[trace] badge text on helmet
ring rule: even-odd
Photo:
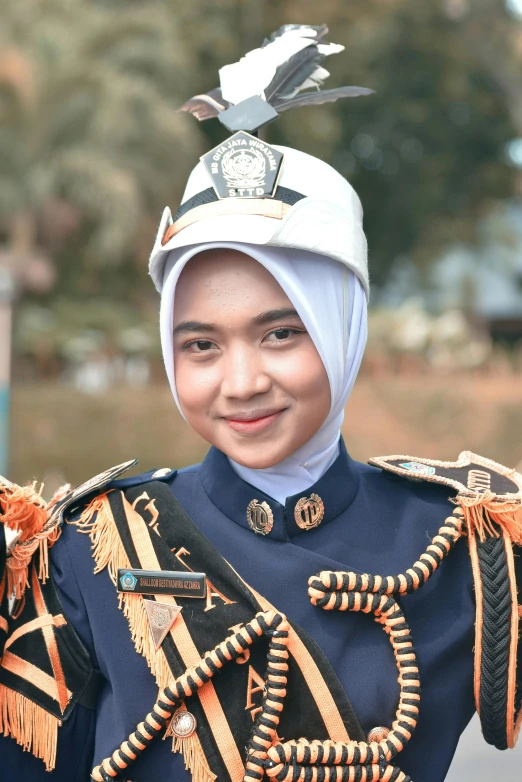
[[[283,154],[265,142],[243,131],[239,131],[224,142],[200,158],[211,177],[214,189],[219,198],[272,198],[275,192],[283,160]]]

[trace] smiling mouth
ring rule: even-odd
[[[241,434],[256,434],[266,429],[277,421],[285,411],[285,408],[273,412],[257,411],[251,414],[240,415],[239,413],[236,417],[225,417],[224,419],[233,430]]]

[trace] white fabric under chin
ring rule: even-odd
[[[173,344],[174,299],[177,282],[186,263],[196,255],[208,249],[225,248],[239,251],[253,258],[264,266],[275,278],[294,306],[310,335],[326,369],[331,391],[331,408],[326,420],[316,434],[297,451],[273,467],[259,470],[245,467],[229,459],[233,468],[242,479],[284,505],[287,497],[304,492],[323,475],[335,460],[339,452],[340,429],[344,415],[344,408],[355,382],[365,348],[367,333],[367,310],[366,297],[362,284],[354,273],[340,262],[311,252],[256,245],[232,243],[210,243],[195,245],[171,252],[166,265],[161,299],[160,320],[161,344],[166,371],[176,404],[183,416],[176,389]]]

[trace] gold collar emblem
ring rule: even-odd
[[[324,505],[322,500],[318,494],[311,494],[310,498],[304,497],[298,500],[294,510],[294,517],[297,525],[304,530],[310,530],[316,528],[322,522],[324,515]]]
[[[248,523],[251,529],[257,534],[266,535],[270,533],[273,527],[274,521],[273,514],[271,509],[267,502],[259,503],[258,499],[254,499],[248,505],[246,513]]]

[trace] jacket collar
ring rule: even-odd
[[[211,502],[232,521],[254,533],[247,520],[247,508],[254,499],[260,504],[267,503],[273,516],[273,526],[266,538],[272,540],[286,541],[302,533],[313,534],[315,530],[302,529],[296,522],[296,506],[300,499],[306,500],[313,494],[318,495],[324,506],[324,515],[316,530],[321,528],[339,516],[351,503],[355,497],[359,484],[359,475],[341,437],[339,456],[323,476],[305,492],[289,497],[283,505],[248,483],[242,480],[233,469],[224,453],[213,447],[209,451],[199,470],[199,476],[204,489]]]

